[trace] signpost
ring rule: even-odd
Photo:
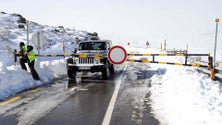
[[[219,19],[218,18],[214,21],[216,22],[216,26],[215,39],[214,50],[214,54],[213,67],[214,68],[210,69],[210,75],[211,79],[215,79],[215,70],[216,64],[215,66],[216,62],[216,53],[217,45],[217,41],[218,27]]]
[[[38,53],[40,56],[40,49],[45,49],[46,47],[47,41],[45,37],[42,33],[38,32],[37,32],[33,34],[31,39],[34,45],[37,46]]]
[[[114,46],[109,50],[108,54],[108,58],[112,64],[121,64],[125,62],[127,58],[127,53],[125,49],[121,46],[116,45],[118,46]]]
[[[216,24],[216,28],[215,39],[214,52],[214,63],[213,67],[215,68],[216,58],[216,51],[217,45],[217,41],[218,27],[219,19],[218,18],[215,20]]]

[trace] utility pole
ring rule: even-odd
[[[185,53],[188,53],[188,49],[189,47],[187,42],[186,49],[187,52]]]
[[[161,44],[161,52],[162,50],[162,42]]]
[[[164,51],[166,51],[166,38],[164,41]]]
[[[29,45],[29,24],[28,26],[29,20],[26,20],[27,30],[27,45]]]
[[[218,27],[219,19],[218,18],[215,20],[216,24],[216,29],[215,38],[214,51],[214,63],[213,67],[215,68],[216,58],[216,51],[217,45],[217,41]]]
[[[40,41],[40,32],[38,30],[37,35],[37,40],[38,44],[37,42],[38,47],[37,48],[39,56],[40,54],[40,48],[41,50]]]

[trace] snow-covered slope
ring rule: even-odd
[[[27,25],[23,23],[22,23],[21,19],[25,19],[25,18],[18,14],[6,14],[0,13],[0,49],[5,49],[7,45],[8,46],[13,49],[17,48],[18,43],[21,41],[26,42],[27,36]],[[64,42],[67,44],[76,43],[77,40],[81,40],[90,38],[91,34],[85,31],[81,31],[73,29],[65,28],[62,26],[51,26],[41,25],[37,23],[31,21],[28,22],[29,41],[33,34],[37,32],[41,32],[46,38],[50,46],[51,45],[55,45],[59,43]],[[33,44],[32,40],[29,44]]]
[[[62,75],[66,75],[65,59],[61,58],[38,58],[35,65],[37,71],[40,75],[42,81],[34,81],[29,73],[20,69],[19,62],[17,62],[18,66],[16,67],[13,66],[13,62],[14,58],[11,52],[15,49],[19,49],[18,44],[22,41],[26,43],[27,35],[27,27],[24,23],[25,18],[18,14],[8,14],[0,11],[0,100],[23,90],[38,86],[49,82],[53,79]],[[73,29],[65,28],[61,26],[58,27],[41,25],[35,22],[29,21],[29,36],[30,44],[34,46],[37,53],[36,47],[31,40],[32,35],[37,32],[41,32],[46,38],[48,43],[47,48],[41,51],[41,53],[45,53],[49,54],[52,53],[63,54],[62,43],[63,41],[65,44],[66,53],[70,53],[73,51],[77,41],[91,38],[91,34],[85,31],[81,31]],[[25,28],[20,28],[23,27]]]

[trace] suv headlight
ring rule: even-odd
[[[100,62],[100,58],[95,58],[95,64],[99,64]]]
[[[78,58],[73,58],[73,62],[75,65],[78,60]]]

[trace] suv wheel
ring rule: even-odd
[[[76,77],[76,72],[69,68],[67,71],[68,77],[71,79],[75,79]]]
[[[112,73],[113,75],[114,71],[114,65],[112,63],[109,68],[111,74]]]
[[[73,60],[74,59],[70,58],[68,59],[67,60],[67,74],[69,78],[74,79],[75,79],[76,75],[76,71],[74,71],[72,67],[68,66],[68,64],[73,64]]]
[[[110,77],[110,72],[109,67],[107,62],[102,70],[102,77],[105,81],[106,80]]]

